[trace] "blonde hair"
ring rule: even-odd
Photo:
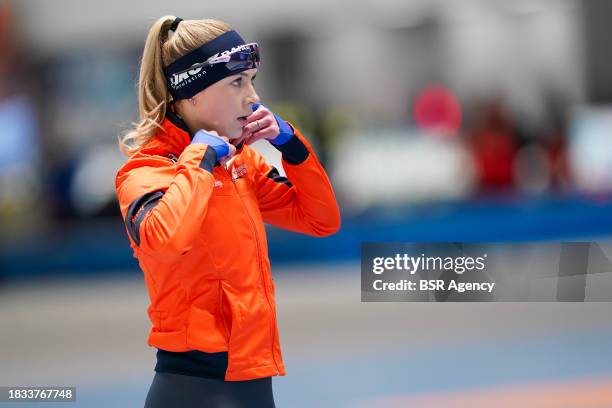
[[[228,23],[215,19],[185,20],[180,22],[175,32],[169,31],[175,16],[167,15],[157,20],[150,29],[146,39],[140,69],[138,84],[139,123],[133,123],[132,127],[118,136],[119,149],[128,157],[141,150],[157,132],[161,128],[161,124],[166,114],[168,103],[171,98],[163,71],[164,67],[181,57],[226,32],[232,30]]]

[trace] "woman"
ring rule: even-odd
[[[286,375],[280,348],[275,309],[275,288],[268,257],[264,222],[294,231],[321,237],[335,233],[340,227],[339,210],[328,178],[309,143],[297,129],[260,104],[253,82],[259,66],[259,51],[256,43],[246,44],[239,34],[223,22],[211,19],[186,21],[166,15],[153,24],[146,40],[139,77],[139,97],[140,123],[119,138],[120,148],[130,157],[116,175],[116,191],[132,248],[144,275],[150,299],[148,314],[152,323],[148,344],[157,348],[156,372],[146,400],[145,407],[273,407],[271,376]],[[281,152],[285,178],[248,145],[264,138]]]

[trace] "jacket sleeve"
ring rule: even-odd
[[[282,165],[287,177],[282,177],[276,168],[267,163],[261,155],[251,149],[255,166],[254,181],[259,208],[265,222],[289,230],[319,237],[331,235],[339,230],[341,222],[339,210],[331,184],[326,173],[309,143],[297,129],[292,126],[295,136],[288,142],[280,146],[275,146],[282,153]]]
[[[137,247],[143,251],[170,257],[179,256],[190,250],[196,237],[200,230],[201,223],[207,211],[209,199],[212,193],[214,181],[212,170],[217,157],[214,150],[205,144],[191,144],[186,147],[178,159],[176,165],[169,163],[160,167],[160,159],[155,160],[156,165],[152,165],[151,159],[139,159],[146,161],[145,165],[134,167],[116,180],[116,189],[124,221],[133,248]]]

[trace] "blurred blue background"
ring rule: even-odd
[[[146,348],[146,295],[140,271],[129,246],[114,192],[114,174],[123,161],[115,137],[137,119],[136,82],[140,55],[149,26],[159,17],[169,13],[190,19],[214,17],[231,23],[246,39],[260,43],[263,61],[256,85],[263,102],[296,125],[312,141],[332,181],[344,217],[341,232],[329,238],[315,239],[269,228],[269,248],[277,284],[279,316],[288,376],[274,380],[278,406],[407,406],[414,395],[425,395],[419,406],[451,406],[443,396],[452,391],[454,402],[486,389],[512,402],[511,395],[561,395],[561,390],[576,389],[575,395],[604,395],[599,386],[612,387],[610,356],[612,318],[606,303],[573,305],[499,304],[490,305],[362,304],[359,300],[359,246],[362,241],[486,241],[607,240],[612,234],[612,52],[609,44],[612,3],[604,0],[493,0],[429,1],[295,2],[162,2],[0,0],[0,345],[0,385],[50,383],[79,384],[81,406],[140,406],[152,377],[153,351]],[[280,163],[278,153],[263,143],[256,146],[272,163]],[[612,406],[610,398],[592,406],[585,396],[573,407]],[[488,406],[480,400],[455,406]]]

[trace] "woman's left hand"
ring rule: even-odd
[[[247,123],[243,128],[243,132],[241,138],[245,144],[251,144],[259,140],[264,139],[268,140],[273,143],[279,144],[277,139],[283,139],[281,144],[285,142],[288,137],[292,136],[293,131],[283,120],[262,104],[253,104],[253,113],[246,118]],[[291,134],[286,134],[289,130]],[[280,120],[284,123],[279,123]]]

